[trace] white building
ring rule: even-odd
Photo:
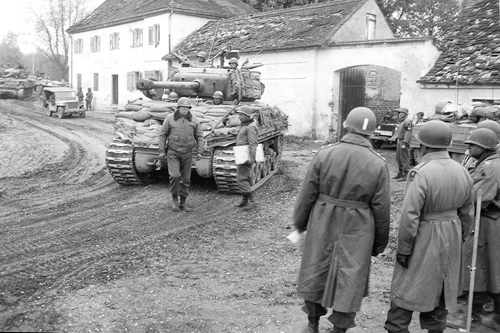
[[[337,0],[318,4],[307,5],[288,9],[259,13],[209,22],[182,41],[174,50],[193,56],[198,50],[211,48],[220,49],[230,47],[234,50],[240,50],[241,62],[249,57],[251,63],[261,63],[265,65],[257,69],[261,74],[261,80],[267,86],[261,101],[277,106],[289,115],[290,126],[289,134],[335,139],[340,135],[343,121],[351,109],[357,106],[371,107],[380,117],[385,111],[402,106],[408,107],[412,113],[420,112],[421,91],[416,81],[428,72],[440,53],[429,39],[399,39],[395,38],[375,0]]]
[[[168,64],[161,60],[162,56],[171,51],[171,47],[179,43],[189,34],[210,20],[219,19],[256,12],[251,7],[237,0],[217,0],[213,1],[195,0],[155,1],[137,0],[107,0],[88,17],[68,29],[72,43],[70,63],[70,82],[73,88],[82,87],[84,92],[91,87],[94,95],[94,108],[102,109],[122,107],[129,100],[144,95],[135,89],[135,80],[142,78],[153,78],[161,79],[167,76]]]

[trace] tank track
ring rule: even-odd
[[[115,138],[108,147],[106,151],[106,165],[114,180],[121,185],[144,185],[146,183],[135,169],[134,164],[134,148],[131,143],[125,140]]]
[[[214,153],[212,167],[213,174],[217,187],[220,192],[237,193],[237,194],[241,193],[236,180],[236,165],[232,145],[225,147],[216,147]],[[251,176],[252,180],[252,190],[255,190],[261,186],[278,171],[281,154],[277,154],[275,150],[269,148],[265,153],[266,161],[262,163],[254,163],[252,167],[252,172]],[[279,151],[281,151],[283,142],[282,138],[278,136],[279,144]]]

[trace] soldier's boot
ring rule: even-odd
[[[396,180],[402,177],[402,173],[400,170],[397,175],[391,179],[393,179]]]
[[[248,201],[247,205],[242,208],[246,211],[254,209],[256,206],[256,204],[253,193],[248,193],[247,195]]]
[[[179,212],[180,210],[179,206],[178,195],[174,194],[172,194],[172,211],[175,212]]]
[[[500,332],[500,294],[495,294],[493,295],[494,301],[494,312],[490,314],[486,315],[481,315],[481,320],[483,325],[487,326],[494,329],[495,331]]]
[[[241,201],[234,205],[237,207],[243,207],[247,205],[248,203],[248,197],[245,193],[242,197]]]
[[[192,210],[186,206],[186,201],[187,197],[185,196],[180,196],[180,198],[179,209],[186,212],[190,212]]]
[[[308,316],[308,324],[306,328],[301,332],[306,333],[319,333],[319,322],[320,318],[318,317],[314,317]]]
[[[456,329],[465,329],[466,327],[466,323],[468,310],[468,306],[467,301],[463,301],[459,300],[456,305],[455,308],[450,311],[447,315],[447,320],[446,322],[447,326]]]
[[[347,329],[338,327],[336,326],[334,326],[333,329],[332,333],[343,333],[347,332]]]

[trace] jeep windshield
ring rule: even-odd
[[[76,99],[76,95],[75,92],[71,91],[66,91],[62,92],[57,92],[55,93],[56,97],[56,100],[74,100]]]

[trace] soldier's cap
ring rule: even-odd
[[[396,111],[400,113],[409,114],[409,112],[407,108],[403,107],[399,108],[393,110]]]
[[[250,107],[248,106],[242,106],[236,110],[236,113],[244,114],[249,117],[253,116],[252,115],[252,111]]]

